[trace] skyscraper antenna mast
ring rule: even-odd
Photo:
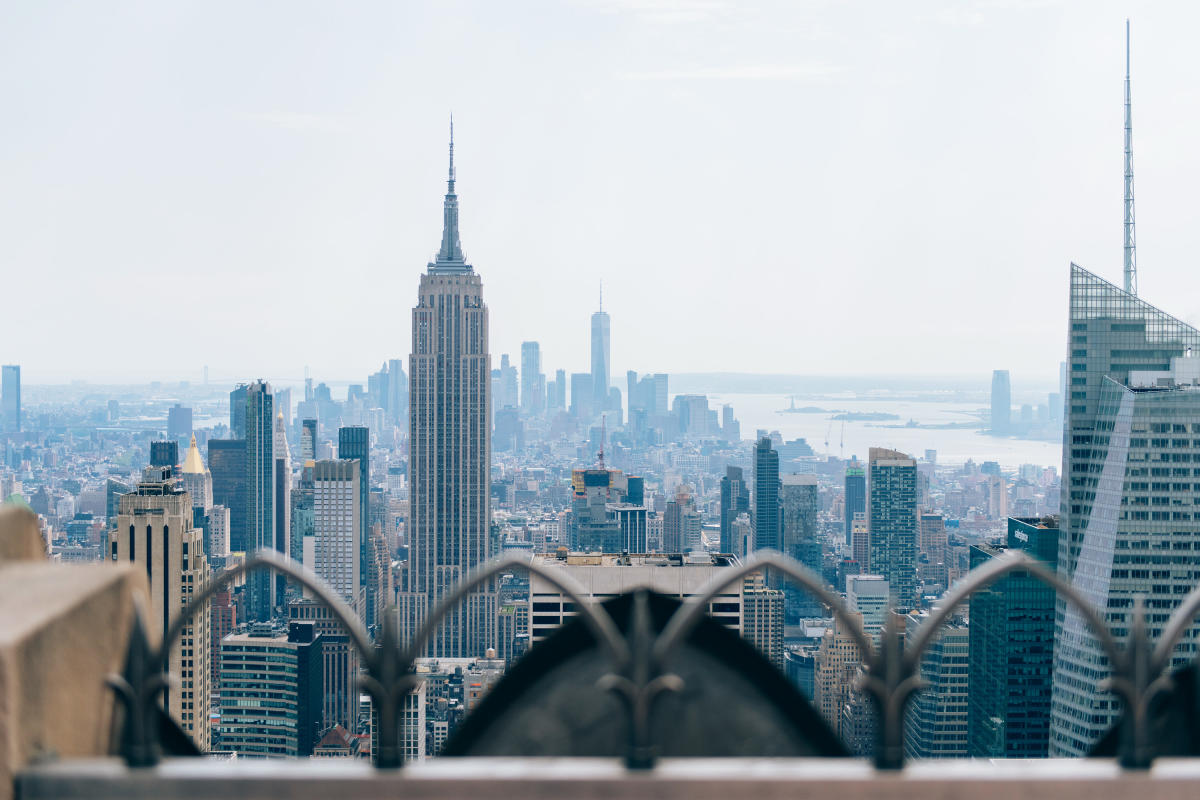
[[[1133,295],[1137,294],[1136,248],[1132,135],[1130,64],[1130,24],[1127,18],[1126,25],[1126,58],[1124,148],[1124,290]]]

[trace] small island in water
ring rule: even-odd
[[[897,420],[901,418],[898,415],[885,412],[843,412],[832,417],[833,420],[858,421],[863,421],[867,422]]]
[[[790,397],[790,404],[788,408],[778,410],[776,413],[828,413],[829,410],[814,406],[806,406],[797,408],[795,404],[795,397]]]

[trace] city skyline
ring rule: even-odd
[[[213,90],[229,89],[232,105],[222,107],[195,84],[203,57],[187,48],[169,53],[157,41],[129,40],[130,52],[161,61],[203,100],[198,120],[171,107],[148,117],[164,86],[130,73],[129,56],[97,58],[96,69],[123,88],[75,87],[66,94],[103,135],[87,146],[53,137],[30,149],[42,126],[60,124],[59,111],[24,93],[10,100],[24,122],[4,134],[9,158],[20,159],[6,188],[5,256],[23,292],[57,299],[69,324],[0,352],[0,362],[24,364],[26,384],[140,374],[133,356],[85,334],[99,280],[123,280],[148,308],[136,325],[173,325],[183,308],[158,300],[172,287],[215,323],[237,319],[248,295],[271,292],[268,324],[287,326],[296,294],[316,285],[331,308],[349,302],[348,286],[387,289],[352,295],[363,311],[364,346],[347,355],[304,326],[279,341],[267,364],[259,353],[244,354],[237,324],[212,324],[204,341],[175,342],[154,377],[197,379],[205,364],[225,379],[277,370],[281,379],[311,371],[347,379],[403,354],[403,339],[383,299],[416,277],[412,266],[428,259],[426,196],[439,168],[427,154],[444,133],[437,120],[457,109],[471,192],[462,213],[477,226],[469,255],[498,266],[488,275],[495,353],[518,353],[521,340],[541,341],[544,365],[585,371],[592,278],[604,278],[614,327],[612,373],[712,369],[820,374],[975,372],[981,352],[995,366],[1028,364],[1031,373],[1053,374],[1061,335],[1050,322],[1067,301],[1054,272],[1072,261],[1116,281],[1121,269],[1122,10],[1107,6],[1037,8],[939,6],[920,18],[886,8],[863,30],[832,12],[810,27],[804,11],[683,4],[653,13],[596,4],[560,12],[568,40],[588,50],[624,43],[638,52],[630,66],[569,75],[620,111],[609,118],[570,103],[546,119],[499,113],[529,101],[526,95],[481,96],[463,86],[470,59],[419,87],[399,81],[413,95],[412,116],[381,99],[401,68],[456,31],[465,43],[480,42],[496,11],[421,17],[414,29],[430,33],[408,56],[387,55],[373,36],[336,78],[371,78],[353,98],[333,97],[327,80],[300,96],[291,46],[250,86],[237,87],[223,70],[213,75]],[[1171,55],[1191,8],[1145,9],[1133,22],[1133,93],[1136,99],[1143,294],[1159,294],[1184,276],[1191,240],[1186,188],[1200,167],[1188,147],[1191,119],[1164,121],[1189,95],[1193,65]],[[750,263],[798,298],[803,315],[757,315],[755,287],[721,281],[722,293],[701,290]],[[298,36],[340,53],[374,11],[386,23],[401,22],[372,6],[325,31],[305,13],[287,19]],[[843,302],[869,321],[884,301],[908,317],[906,330],[883,337],[867,323],[833,339],[822,334],[841,322]],[[33,11],[9,28],[41,39],[49,53],[90,46]],[[561,44],[519,58],[504,56],[495,64],[498,75],[541,75]],[[215,142],[191,150],[206,173],[170,161],[162,141],[188,144],[189,122]],[[804,45],[791,54],[775,34],[767,39],[772,60],[751,49],[774,14]],[[79,226],[86,255],[65,241],[50,250],[38,245],[48,223]],[[164,3],[158,20],[167,32],[212,24]],[[35,175],[49,175],[73,190],[50,215]],[[912,126],[898,97],[935,110],[952,97],[939,122]],[[35,69],[34,87],[58,95],[71,60],[57,70]],[[725,22],[738,22],[727,52],[710,54],[700,46]],[[702,104],[727,104],[741,124],[710,125]],[[240,40],[229,41],[233,68],[256,64],[259,54]],[[825,209],[856,208],[854,234],[827,220]],[[647,39],[666,30],[678,33],[679,44],[660,53],[645,50]],[[920,265],[888,244],[899,232],[921,246]],[[13,46],[3,58],[17,68],[41,65],[27,47]],[[149,266],[206,280],[140,281]],[[825,140],[863,122],[870,131],[830,149]],[[113,341],[132,341],[132,319],[108,321]],[[652,308],[668,295],[682,311],[668,324]],[[917,341],[939,340],[937,363],[921,357]],[[982,151],[991,155],[964,174],[959,158]],[[31,309],[18,308],[8,323],[29,328]],[[142,145],[151,131],[163,136],[135,153],[115,135]],[[1028,324],[1008,326],[1008,311],[1019,303]],[[764,228],[779,234],[761,245],[744,235]],[[137,113],[112,121],[105,100]],[[231,293],[227,287],[244,276],[256,291]],[[245,22],[251,32],[269,21],[251,10]],[[805,107],[804,120],[782,109],[794,100]],[[985,296],[972,288],[982,276],[993,276]],[[828,344],[818,353],[802,344],[815,336]],[[644,197],[617,187],[655,185]],[[691,159],[700,149],[719,154],[718,161]],[[812,151],[825,159],[810,179]],[[573,269],[562,270],[559,253],[569,251]],[[744,348],[765,335],[773,348]],[[881,132],[915,129],[891,142]],[[1181,320],[1198,317],[1185,299]],[[96,163],[94,147],[114,148]]]

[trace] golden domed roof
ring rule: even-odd
[[[193,434],[191,438],[190,447],[183,466],[183,474],[203,474],[206,470],[197,446],[195,435]]]

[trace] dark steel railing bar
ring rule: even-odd
[[[573,602],[596,639],[607,651],[615,664],[622,665],[629,659],[628,646],[612,619],[602,607],[585,596],[586,590],[575,580],[550,567],[545,567],[524,556],[504,556],[480,565],[455,586],[449,594],[444,595],[420,627],[412,640],[406,644],[403,659],[406,663],[413,663],[446,616],[464,600],[470,593],[490,579],[512,569],[524,570],[547,581]]]
[[[707,582],[674,613],[655,642],[654,657],[658,663],[663,664],[681,640],[687,636],[707,610],[709,603],[723,590],[765,567],[777,569],[814,595],[831,610],[837,619],[845,625],[866,660],[874,657],[875,650],[858,621],[845,607],[840,597],[827,589],[822,578],[797,561],[775,550],[761,550],[753,553],[741,566],[721,571]]]
[[[1122,651],[1098,613],[1074,587],[1023,551],[1011,550],[993,559],[985,566],[972,569],[939,604],[935,610],[916,632],[910,645],[904,649],[904,657],[908,665],[915,666],[926,648],[953,611],[973,594],[992,585],[1013,572],[1025,571],[1037,580],[1060,594],[1083,615],[1093,633],[1104,648],[1115,671],[1125,662]]]
[[[283,574],[299,583],[314,594],[316,599],[333,613],[354,642],[356,648],[365,658],[369,658],[373,650],[367,632],[350,606],[338,596],[330,586],[319,577],[293,560],[273,550],[260,550],[254,552],[242,563],[222,572],[195,595],[173,620],[159,649],[164,668],[170,652],[170,648],[202,605],[218,591],[227,586],[240,576],[259,569],[269,569]]]

